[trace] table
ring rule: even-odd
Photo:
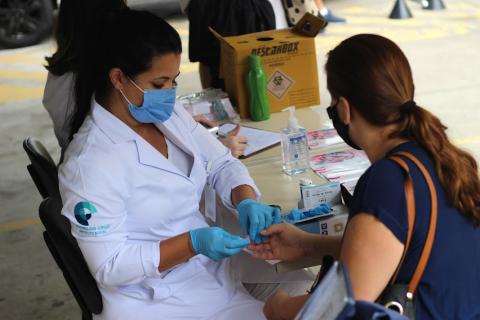
[[[289,176],[283,173],[281,151],[280,145],[269,149],[242,160],[248,169],[251,175],[262,194],[261,201],[268,204],[273,204],[281,206],[283,212],[288,212],[293,208],[297,208],[300,197],[299,180],[303,178],[309,178],[315,183],[322,183],[327,181],[311,170],[299,175]],[[297,109],[296,114],[300,124],[308,130],[331,127],[331,123],[324,108],[318,107]],[[284,272],[321,263],[321,259],[308,259],[291,263],[280,263],[275,266],[265,266],[266,262],[253,261],[252,257],[245,257],[246,253],[232,259],[233,260],[241,260],[243,264],[251,264],[253,268],[264,269],[266,273],[271,272]],[[277,132],[287,125],[288,112],[272,113],[270,120],[257,122],[242,120],[240,125]],[[241,229],[235,216],[217,198],[217,220],[215,224],[234,234],[241,234]],[[315,153],[322,153],[343,150],[348,147],[344,144],[337,145],[315,150]]]

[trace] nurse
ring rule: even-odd
[[[76,79],[75,106],[72,124],[73,139],[66,151],[64,161],[59,170],[60,190],[64,206],[61,213],[71,221],[72,231],[102,294],[104,311],[96,319],[263,319],[261,303],[248,295],[240,285],[231,279],[225,258],[239,253],[251,241],[215,227],[209,227],[199,211],[199,201],[206,183],[213,187],[226,206],[237,212],[244,233],[257,243],[261,241],[259,232],[280,219],[280,211],[256,201],[259,192],[244,166],[206,130],[192,119],[182,106],[175,104],[175,80],[179,73],[181,45],[178,33],[162,19],[146,12],[123,9],[106,17],[104,30],[93,35],[89,53],[83,57]]]
[[[477,164],[473,157],[450,142],[446,133],[446,128],[436,116],[417,104],[415,100],[413,79],[409,62],[399,47],[391,41],[378,35],[360,34],[344,40],[328,54],[326,66],[327,86],[332,98],[332,104],[327,110],[339,134],[350,147],[364,150],[372,164],[359,180],[353,196],[348,223],[343,238],[309,234],[291,225],[281,224],[271,227],[262,234],[270,236],[270,243],[253,248],[259,258],[291,260],[304,256],[318,256],[331,255],[343,261],[348,267],[355,298],[359,300],[376,301],[393,280],[397,284],[409,284],[413,277],[419,281],[413,297],[416,304],[415,319],[480,319],[480,183]],[[267,301],[264,311],[268,319],[292,319],[309,296],[289,297],[286,292],[279,291]],[[405,155],[400,156],[408,165],[414,192],[411,208],[416,210],[413,232],[410,239],[408,234],[407,203],[404,186],[407,176],[400,166],[389,157],[400,152],[408,153],[418,159],[432,178],[432,183],[427,183],[417,165]],[[427,239],[431,235],[433,243],[423,274],[417,277],[415,271]],[[429,185],[436,188],[437,199],[430,196]],[[436,204],[437,220],[430,218]]]

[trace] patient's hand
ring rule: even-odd
[[[306,233],[293,225],[286,223],[271,225],[269,228],[260,232],[264,236],[268,236],[268,240],[265,242],[257,245],[255,244],[249,244],[248,249],[252,251],[254,256],[259,259],[270,260],[274,259],[285,260],[285,261],[298,259],[305,256],[304,244],[306,235]]]

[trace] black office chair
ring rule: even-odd
[[[93,277],[90,272],[75,238],[71,235],[71,229],[69,220],[61,215],[62,203],[58,198],[48,197],[42,201],[39,210],[40,218],[46,230],[43,235],[48,248],[62,272],[65,279],[69,287],[82,311],[82,320],[92,320],[92,313],[97,314],[101,313],[103,308],[101,294]]]
[[[36,139],[29,137],[23,141],[23,146],[31,162],[31,164],[27,166],[30,175],[42,197],[42,198],[53,197],[60,198],[57,166],[44,146]]]

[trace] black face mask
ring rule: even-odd
[[[346,144],[355,149],[360,150],[362,149],[359,146],[354,143],[350,137],[348,130],[348,125],[345,124],[340,120],[336,107],[338,103],[328,107],[327,110],[329,117],[332,120],[334,128],[335,128],[339,136],[343,139]]]

